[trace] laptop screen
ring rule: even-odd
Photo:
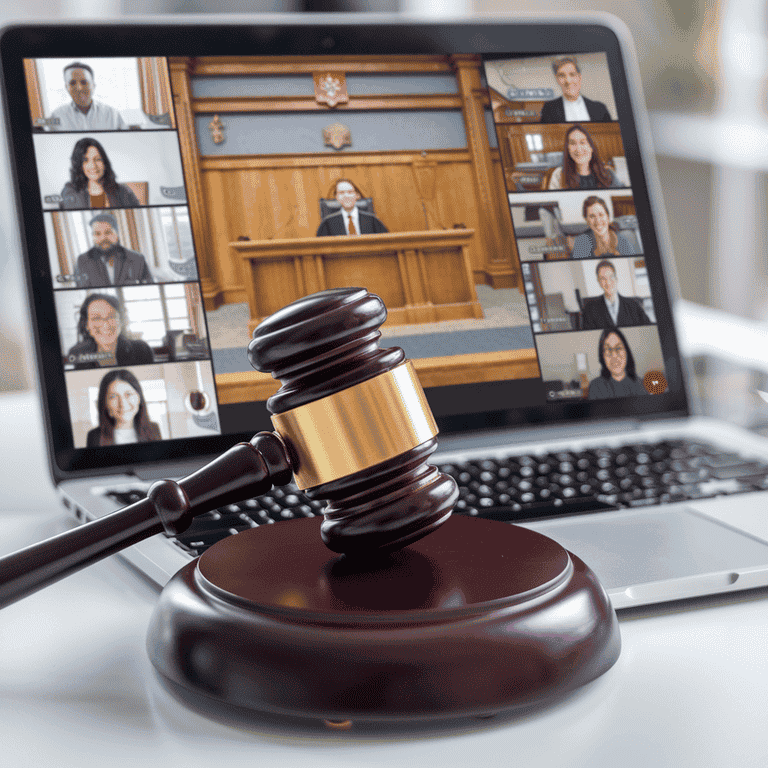
[[[321,289],[357,285],[381,296],[389,310],[380,345],[401,347],[414,363],[442,431],[684,411],[685,399],[662,267],[619,43],[610,29],[593,25],[507,25],[409,26],[368,26],[226,27],[209,36],[204,26],[111,27],[108,51],[94,27],[11,29],[3,37],[4,71],[42,373],[58,469],[84,470],[212,452],[270,425],[264,402],[280,385],[249,366],[246,345],[259,321],[294,299]]]

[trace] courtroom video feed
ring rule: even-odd
[[[520,194],[510,193],[508,197],[518,250],[521,261],[597,258],[643,254],[643,250],[633,196],[629,190],[551,191]]]
[[[200,101],[236,95],[251,102],[248,112],[194,115],[199,157],[190,159],[202,167],[208,206],[201,225],[209,231],[218,292],[217,302],[205,301],[220,403],[267,398],[280,386],[271,376],[252,370],[245,352],[253,331],[265,317],[305,295],[328,288],[360,285],[380,296],[388,308],[380,345],[401,347],[415,363],[424,387],[540,378],[503,182],[494,172],[496,136],[473,89],[463,90],[450,58],[424,60],[421,72],[410,56],[382,59],[380,71],[361,69],[360,62],[322,60],[331,71],[313,72],[322,62],[302,57],[283,63],[287,70],[276,74],[266,62],[228,60],[228,78],[214,76],[216,60],[189,59],[187,71]],[[488,142],[471,147],[463,103],[488,127]],[[484,186],[473,174],[475,166],[490,171]],[[472,63],[479,83],[483,64],[478,60]],[[331,95],[344,108],[329,105]],[[375,94],[390,94],[382,103]]]
[[[66,372],[67,392],[73,431],[75,448],[88,448],[149,442],[161,440],[205,436],[221,433],[211,364],[207,361],[158,364],[93,370]]]
[[[33,134],[35,153],[44,210],[67,210],[101,208],[127,208],[187,203],[177,133],[168,131],[142,132],[108,132]]]
[[[195,283],[169,284],[102,288],[98,289],[61,291],[55,294],[57,316],[65,370],[82,370],[117,366],[121,367],[209,359],[210,353],[199,285]]]
[[[29,96],[32,123],[34,131],[57,132],[94,132],[124,130],[167,130],[175,127],[170,84],[165,58],[110,58],[74,57],[25,60],[25,74]]]
[[[663,358],[657,326],[652,325],[541,335],[536,337],[545,394],[548,401],[600,400],[633,396],[647,396],[661,394],[667,391]]]
[[[604,123],[618,120],[618,115],[605,53],[564,53],[562,55],[493,60],[485,61],[485,76],[489,87],[494,121],[497,125],[513,123]]]
[[[45,212],[44,221],[54,289],[87,288],[196,281],[198,276],[189,212],[187,206],[159,206],[161,207]]]
[[[569,260],[526,262],[521,265],[533,330],[535,334],[568,331],[590,330],[656,324],[656,319],[646,265],[644,258],[628,256],[573,261]]]

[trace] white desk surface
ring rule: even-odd
[[[728,599],[692,602],[621,616],[623,650],[617,665],[599,680],[551,708],[521,716],[414,727],[356,725],[347,732],[328,731],[319,723],[292,724],[257,715],[247,722],[219,716],[211,718],[180,703],[157,677],[144,650],[145,633],[157,592],[115,558],[100,563],[0,611],[0,764],[16,768],[53,766],[57,768],[215,766],[223,768],[301,766],[324,767],[401,765],[450,767],[540,766],[599,767],[766,766],[768,760],[768,594],[764,591]],[[0,555],[62,530],[65,519],[56,502],[43,461],[42,434],[32,393],[0,395],[0,422],[3,426],[0,467],[4,497],[0,505]]]

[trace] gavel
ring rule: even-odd
[[[414,370],[400,348],[379,348],[380,328],[387,315],[382,300],[363,289],[346,287],[303,297],[258,325],[247,352],[252,365],[280,380],[282,387],[267,402],[275,429],[240,444],[183,480],[155,482],[145,499],[101,519],[0,559],[0,606],[12,602],[80,568],[151,535],[182,533],[196,515],[255,496],[293,479],[312,500],[327,500],[323,521],[308,518],[243,531],[219,541],[173,575],[160,594],[147,633],[147,652],[156,670],[171,687],[207,707],[213,702],[277,714],[320,718],[331,725],[361,719],[411,719],[487,715],[549,702],[595,679],[613,666],[621,650],[618,623],[604,589],[585,563],[551,539],[527,528],[450,513],[459,494],[454,480],[426,462],[436,447],[437,428]]]
[[[327,501],[320,533],[329,550],[353,558],[396,551],[433,532],[448,519],[459,494],[454,480],[426,462],[437,446],[437,427],[412,365],[399,347],[379,348],[380,327],[387,317],[382,299],[361,288],[331,289],[299,299],[270,316],[257,327],[247,350],[252,367],[272,374],[283,386],[266,402],[276,431],[257,433],[249,443],[239,443],[207,465],[179,481],[161,480],[150,487],[146,498],[101,518],[0,559],[0,608],[158,532],[172,537],[183,532],[198,515],[266,493],[273,487],[295,481],[310,499]]]

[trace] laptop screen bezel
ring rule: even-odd
[[[627,75],[625,49],[620,35],[603,20],[581,19],[542,22],[483,19],[474,21],[436,22],[389,18],[315,16],[311,17],[253,18],[246,22],[198,18],[190,20],[155,19],[130,23],[83,23],[10,26],[3,31],[0,43],[6,120],[31,309],[41,391],[55,480],[82,475],[123,472],[142,464],[215,454],[263,429],[272,428],[264,403],[239,404],[237,418],[253,425],[247,432],[121,446],[73,449],[71,429],[40,200],[22,60],[41,57],[273,55],[286,56],[389,54],[478,54],[490,57],[557,54],[563,51],[605,52],[608,60],[656,312],[669,388],[667,393],[648,398],[546,404],[528,407],[514,407],[516,387],[525,387],[531,380],[447,386],[427,389],[428,398],[442,433],[543,424],[573,424],[591,420],[678,417],[689,414],[683,367],[674,331],[669,292],[671,275],[669,255],[662,249],[661,227],[650,201],[647,158],[642,156],[635,111],[644,108]]]

